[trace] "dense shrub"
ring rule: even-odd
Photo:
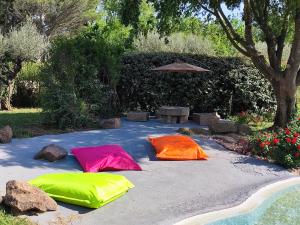
[[[54,124],[60,128],[75,127],[84,127],[95,121],[99,117],[107,117],[116,116],[119,112],[119,108],[115,90],[115,84],[117,81],[120,55],[124,52],[124,43],[129,35],[129,31],[119,23],[115,23],[100,28],[97,24],[92,26],[81,34],[75,37],[58,39],[53,42],[49,54],[49,59],[45,66],[43,73],[42,103],[45,116],[45,122]]]
[[[287,168],[300,167],[300,118],[290,123],[286,129],[280,129],[276,131],[271,131],[262,133],[258,133],[253,139],[252,141],[254,145],[253,153],[267,160],[272,160],[281,165]]]
[[[189,106],[193,112],[208,112],[217,111],[224,116],[233,113],[249,110],[256,112],[266,110],[265,107],[272,107],[275,103],[271,87],[269,84],[253,66],[243,62],[237,58],[223,58],[211,57],[200,55],[165,53],[156,53],[152,54],[131,54],[123,57],[123,63],[118,91],[124,111],[139,109],[154,112],[159,106],[166,105],[170,105]],[[150,71],[155,67],[172,63],[177,60],[180,60],[209,69],[212,71],[198,74],[182,73],[166,73]]]

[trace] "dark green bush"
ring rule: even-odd
[[[125,111],[140,109],[153,112],[160,106],[164,105],[189,106],[193,112],[208,112],[217,111],[223,116],[227,116],[239,112],[249,110],[256,112],[268,109],[273,107],[275,103],[271,86],[252,65],[248,64],[237,58],[222,58],[197,55],[169,53],[160,53],[150,54],[128,54],[123,57],[123,64],[121,70],[121,76],[118,88],[118,92],[121,99],[122,106]],[[179,60],[209,69],[212,72],[205,72],[197,74],[185,73],[164,73],[151,71],[151,69],[160,66],[175,62]]]
[[[120,112],[115,89],[119,67],[120,57],[124,50],[124,43],[129,33],[119,24],[113,24],[109,26],[100,27],[96,24],[76,37],[58,39],[53,42],[49,54],[49,58],[43,71],[42,104],[45,115],[45,123],[54,124],[60,128],[85,127],[96,121],[100,117],[108,117],[117,116]]]

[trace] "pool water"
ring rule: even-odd
[[[244,214],[210,223],[207,225],[300,225],[300,185],[296,185],[279,192],[275,194],[269,199],[265,201],[262,205],[258,207],[250,213]]]

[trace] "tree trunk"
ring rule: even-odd
[[[3,108],[9,111],[12,111],[12,107],[11,102],[14,89],[14,84],[15,82],[16,81],[12,80],[8,82],[8,85],[6,89],[7,90],[3,100]]]
[[[296,97],[297,87],[295,82],[292,82],[288,79],[284,79],[283,77],[280,81],[276,81],[272,82],[272,85],[275,93],[277,105],[277,108],[274,121],[274,127],[282,127],[282,128],[286,127],[288,123],[292,120],[295,115],[296,111],[296,106],[295,108],[296,101]]]

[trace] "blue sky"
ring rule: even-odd
[[[227,8],[224,3],[222,6],[222,10],[223,9],[226,16],[233,16],[237,18],[241,18],[242,14],[243,7],[243,3],[241,4],[239,9],[236,9],[232,11],[227,9]]]

